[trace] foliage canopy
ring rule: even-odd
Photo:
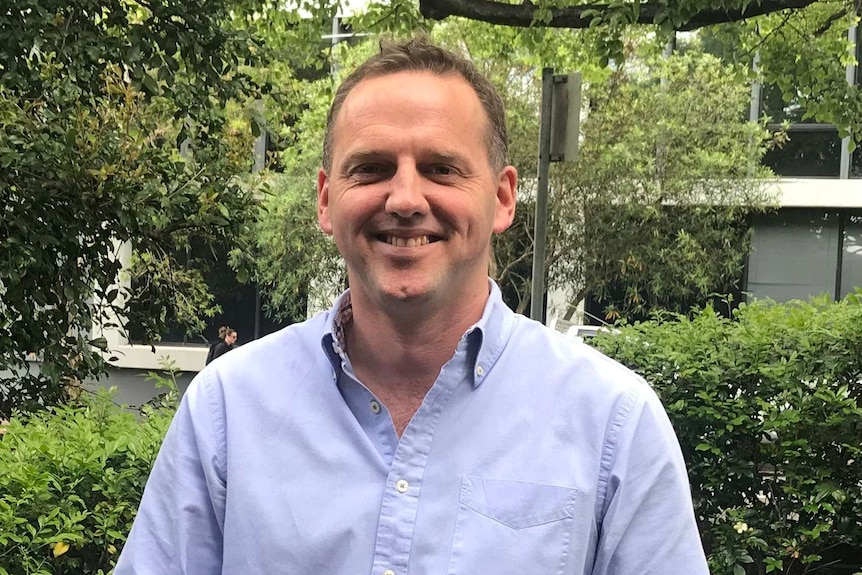
[[[237,176],[249,171],[251,131],[229,125],[220,104],[255,96],[257,89],[240,67],[254,60],[255,45],[247,33],[227,27],[230,11],[243,6],[230,0],[69,2],[30,0],[6,7],[0,13],[0,35],[5,39],[0,61],[0,275],[0,413],[8,414],[13,404],[29,408],[62,400],[68,387],[103,372],[106,343],[97,328],[124,324],[131,299],[143,302],[137,321],[153,336],[172,318],[192,329],[214,310],[199,269],[180,270],[175,256],[193,241],[227,242],[241,230],[255,202],[252,186],[242,185]],[[138,262],[123,286],[115,285],[121,265],[117,254],[123,241],[130,243]],[[37,374],[28,365],[33,358],[42,362]]]

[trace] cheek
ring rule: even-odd
[[[374,195],[357,192],[349,192],[346,196],[330,208],[330,219],[333,230],[333,235],[355,234],[378,214],[383,212],[384,208]]]

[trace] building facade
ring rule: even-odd
[[[742,289],[751,298],[769,298],[779,301],[804,299],[824,293],[837,300],[862,286],[862,146],[851,151],[849,138],[840,139],[836,126],[801,120],[805,112],[793,103],[784,103],[775,89],[756,85],[752,89],[751,119],[767,115],[777,128],[780,122],[790,121],[789,140],[782,148],[768,152],[763,161],[779,176],[777,195],[780,208],[775,212],[759,216],[753,221],[753,248],[749,258]],[[862,61],[862,41],[859,26],[849,31],[848,38],[855,47],[856,62]],[[846,81],[862,87],[862,68],[851,64],[846,67]]]

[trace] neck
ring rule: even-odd
[[[442,367],[453,355],[464,332],[481,318],[488,296],[487,290],[472,295],[466,294],[459,302],[458,308],[429,313],[408,303],[392,306],[369,305],[359,293],[357,298],[351,293],[353,318],[346,332],[347,349],[357,376],[373,391],[397,391],[425,394],[434,382]]]

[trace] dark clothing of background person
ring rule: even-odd
[[[224,341],[220,340],[214,344],[210,354],[208,354],[206,364],[208,365],[210,362],[231,350],[235,347],[228,344]]]

